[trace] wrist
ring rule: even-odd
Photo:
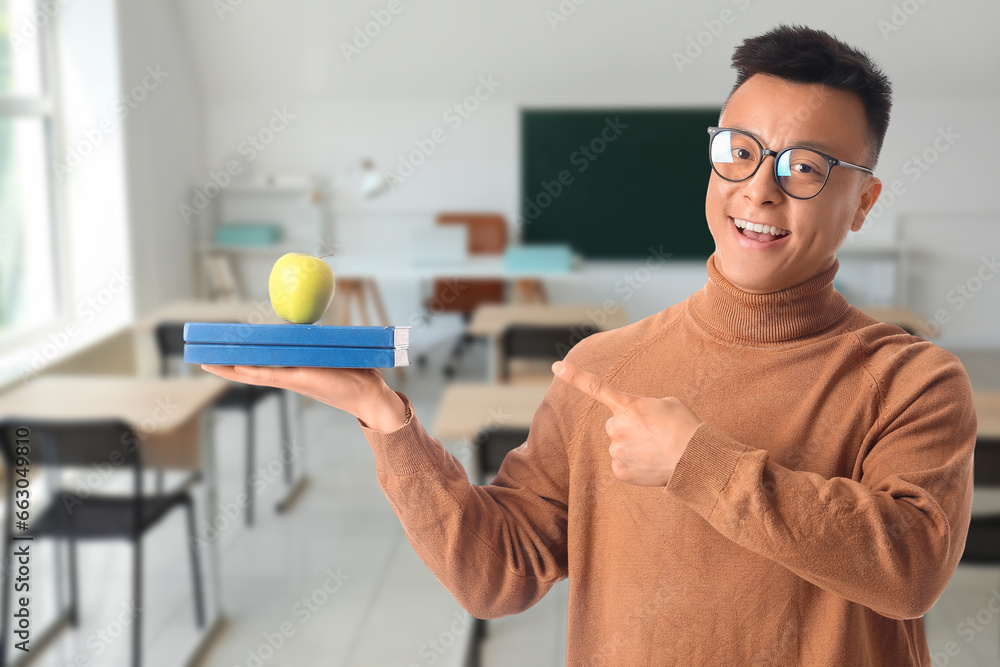
[[[395,391],[384,385],[382,394],[376,402],[371,414],[366,418],[361,418],[362,422],[371,429],[383,432],[391,432],[397,430],[406,424],[410,419],[408,407]]]

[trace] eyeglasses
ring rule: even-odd
[[[727,128],[709,127],[710,143],[710,161],[713,170],[723,179],[732,182],[740,182],[751,178],[757,171],[766,155],[774,156],[774,176],[778,185],[785,194],[796,199],[810,199],[818,195],[826,185],[833,167],[840,166],[855,169],[874,175],[871,169],[839,160],[814,149],[794,146],[777,151],[765,149],[755,137],[741,130]]]

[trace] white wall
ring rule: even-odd
[[[160,304],[193,295],[196,270],[191,249],[195,230],[178,215],[177,204],[183,200],[188,184],[203,172],[206,135],[203,122],[204,106],[199,75],[191,58],[187,32],[180,25],[174,3],[169,0],[119,0],[118,4],[121,59],[121,91],[131,97],[133,107],[124,123],[124,132],[129,218],[135,278],[135,308],[138,318]]]
[[[1000,18],[1000,4],[984,1],[914,4],[915,14],[894,14],[893,4],[854,0],[831,6],[787,1],[763,3],[747,0],[704,4],[640,1],[609,3],[592,2],[414,3],[402,0],[402,10],[349,62],[341,50],[388,2],[329,3],[316,0],[241,4],[220,14],[207,3],[186,0],[181,7],[205,89],[205,171],[191,185],[205,183],[209,170],[221,169],[247,135],[263,128],[274,107],[286,108],[296,117],[247,168],[252,173],[316,173],[336,180],[362,157],[373,157],[381,168],[397,169],[399,158],[440,126],[448,139],[395,193],[365,206],[342,191],[334,206],[339,252],[374,241],[383,244],[389,233],[405,239],[408,225],[427,222],[436,211],[448,209],[500,210],[513,219],[519,210],[518,112],[523,106],[699,106],[720,104],[735,79],[728,60],[736,43],[782,22],[799,22],[827,30],[873,54],[892,79],[895,91],[894,115],[878,170],[887,185],[899,178],[907,190],[855,239],[860,247],[895,243],[897,221],[924,210],[1000,212],[993,196],[992,154],[974,130],[993,122],[1000,99],[1000,48],[991,31]],[[653,313],[689,295],[705,281],[703,262],[661,271],[624,305],[631,320]],[[457,129],[443,119],[446,109],[474,91],[479,77],[491,75],[501,83],[494,94]],[[939,128],[961,135],[916,182],[906,162],[933,145]],[[387,303],[392,321],[407,322],[417,302],[417,286],[399,286]],[[560,292],[558,299],[588,301],[615,297],[614,284],[602,282]],[[845,258],[839,281],[844,289],[864,296],[874,290]],[[942,329],[942,340],[981,340],[985,332],[960,329]],[[687,52],[694,60],[678,66],[674,58],[700,38],[705,47]],[[985,247],[1000,246],[1000,234],[972,241]],[[575,8],[565,21],[553,20],[560,8]],[[252,279],[258,295],[264,293],[259,275]]]

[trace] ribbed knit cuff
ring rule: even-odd
[[[405,394],[394,390],[411,412],[409,423],[392,432],[378,431],[367,426],[360,418],[356,418],[360,427],[376,458],[376,465],[395,475],[407,475],[431,467],[431,462],[424,450],[430,437],[424,429],[411,402]]]
[[[739,461],[740,455],[750,448],[703,421],[689,440],[664,491],[671,494],[687,504],[708,521],[720,494],[726,486]]]

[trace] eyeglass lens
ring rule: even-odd
[[[797,148],[783,151],[776,157],[776,172],[779,185],[785,192],[794,197],[807,198],[814,196],[821,190],[826,181],[830,167],[826,159],[819,153],[810,149]],[[724,130],[713,135],[710,147],[711,160],[714,168],[720,176],[731,181],[740,181],[749,177],[754,171],[761,159],[761,147],[751,136],[742,133]]]

